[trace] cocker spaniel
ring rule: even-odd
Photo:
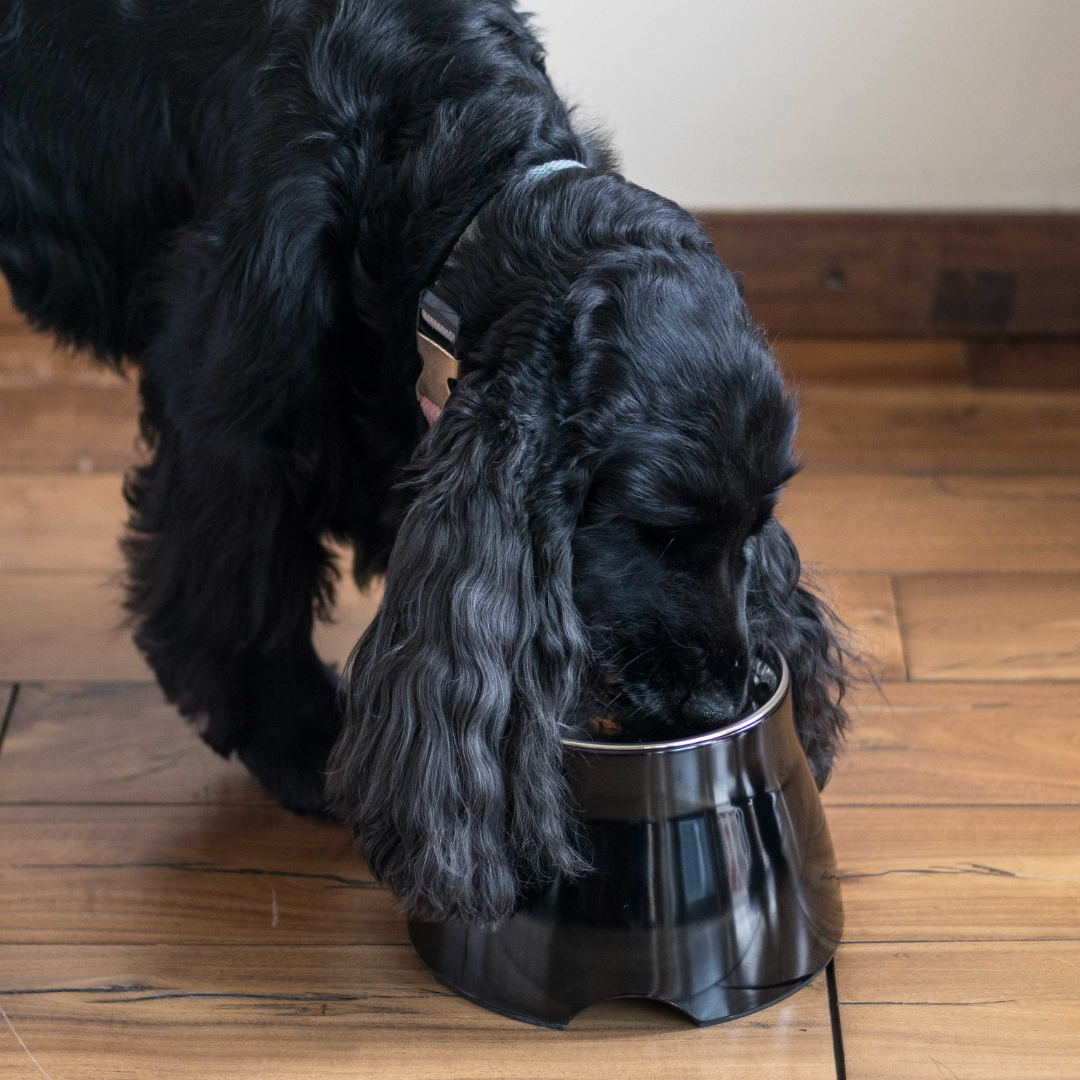
[[[794,405],[730,274],[691,214],[618,176],[602,144],[578,130],[545,73],[542,48],[510,0],[191,0],[0,0],[0,262],[18,306],[38,325],[141,373],[142,434],[153,456],[127,478],[129,598],[136,639],[168,696],[221,755],[233,752],[289,808],[337,814],[352,824],[373,872],[417,915],[493,921],[508,914],[529,884],[581,871],[560,741],[603,717],[597,737],[662,739],[721,727],[750,709],[752,661],[766,648],[784,654],[792,674],[797,729],[818,783],[824,783],[843,728],[844,649],[825,606],[801,584],[797,550],[771,513],[793,463]],[[386,572],[384,601],[352,657],[344,690],[312,649],[312,623],[331,609],[335,575],[328,540],[352,543],[358,582]]]

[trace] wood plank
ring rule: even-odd
[[[981,477],[971,484],[966,477],[844,476],[799,475],[788,487],[780,502],[778,517],[790,530],[806,563],[823,571],[863,572],[1016,571],[1080,571],[1080,477]]]
[[[849,630],[851,645],[876,678],[883,680],[902,680],[906,678],[906,668],[891,579],[888,575],[872,574],[832,574],[822,579],[823,588],[820,592]]]
[[[15,803],[248,803],[273,804],[272,800],[237,760],[224,761],[201,741],[195,731],[164,698],[156,684],[22,683],[0,756],[0,803]]]
[[[117,474],[81,476],[15,474],[0,478],[0,569],[121,569],[116,541],[121,530],[125,509],[120,493],[121,477]],[[903,678],[903,664],[890,588],[885,577],[833,575],[824,584],[833,590],[841,615],[867,636],[866,650],[878,655],[885,662],[878,675],[887,679]],[[901,495],[914,490],[936,500],[944,493],[980,502],[1006,502],[1015,514],[1017,503],[1052,504],[1080,501],[1080,483],[1074,477],[1018,478],[1014,479],[947,477],[935,482],[920,481],[900,485]],[[328,659],[342,663],[378,605],[379,590],[367,595],[358,593],[346,575],[340,586],[338,626],[319,630],[320,651]],[[795,481],[783,504],[782,515],[798,531],[813,530],[810,536],[824,532],[814,506],[792,504],[807,485],[828,495],[833,488],[845,499],[854,488],[861,495],[884,486],[880,480],[822,480],[803,476]],[[26,670],[22,677],[65,677],[65,673],[52,668],[45,674]],[[81,624],[59,622],[56,630],[67,628],[81,636],[88,629]],[[47,604],[52,579],[43,579],[41,604]],[[830,532],[825,541],[860,539],[850,531],[838,537]],[[804,557],[821,560],[821,550],[807,551],[804,540]],[[873,522],[858,522],[862,537]],[[340,561],[346,565],[350,556],[343,550]],[[68,670],[67,677],[81,677],[80,672]],[[68,657],[74,643],[62,647]],[[906,519],[918,518],[909,511]]]
[[[1080,394],[969,390],[961,387],[873,387],[804,382],[799,389],[802,422],[796,444],[809,470],[822,472],[983,473],[1075,473],[1080,458]],[[42,384],[0,387],[0,471],[60,471],[125,469],[138,460],[136,387],[128,382],[79,384],[54,380]]]
[[[1075,685],[942,683],[883,683],[880,692],[871,687],[854,692],[851,701],[853,724],[847,747],[823,796],[827,805],[874,804],[1080,804],[1080,696]]]
[[[60,382],[86,386],[116,386],[125,384],[125,378],[104,364],[95,360],[91,354],[57,345],[52,335],[27,331],[5,331],[0,322],[0,387],[30,387]]]
[[[981,479],[974,486],[952,476],[941,480],[799,477],[781,505],[781,517],[792,530],[807,562],[856,569],[963,569],[974,564],[1000,569],[1074,563],[1080,558],[1075,528],[1080,500],[1072,496],[1077,482],[1072,478]],[[0,598],[13,616],[0,625],[0,677],[32,679],[122,679],[147,677],[144,668],[120,631],[119,588],[111,574],[27,573],[0,573]],[[66,488],[45,483],[39,498],[32,483],[11,483],[11,489],[29,492],[38,501],[25,511],[14,501],[4,504],[10,524],[0,535],[0,551],[6,561],[27,564],[40,549],[42,562],[106,561],[115,558],[106,499],[120,515],[122,507],[110,478],[69,478]],[[871,588],[880,598],[841,596],[840,605],[859,630],[890,635],[883,678],[899,678],[901,661],[885,579],[835,578],[827,582],[840,589]],[[342,664],[378,605],[379,593],[359,594],[347,578],[342,582],[338,625],[319,631],[318,644],[325,658]],[[71,490],[72,534],[51,523],[63,518]],[[1043,677],[1045,667],[1022,677]],[[1057,633],[1068,612],[1049,631]]]
[[[833,807],[827,816],[837,853],[846,919],[845,941],[1011,940],[1074,937],[1080,924],[1080,807]]]
[[[922,385],[966,386],[965,343],[956,340],[779,338],[772,343],[774,352],[787,379],[798,387],[811,383],[834,383],[848,387],[859,385],[879,387]]]
[[[1001,475],[985,476],[976,474],[940,475],[935,478],[938,485],[949,495],[972,499],[1003,500],[1022,503],[1063,502],[1080,502],[1080,473],[1054,475]]]
[[[796,442],[809,470],[827,472],[1069,473],[1077,471],[1080,454],[1080,394],[973,390],[950,386],[931,387],[857,386],[805,381],[798,389],[803,422]],[[59,471],[124,469],[138,459],[136,387],[129,382],[81,384],[53,379],[40,385],[0,386],[0,471]]]
[[[118,571],[123,567],[118,543],[127,515],[127,509],[122,494],[122,474],[108,473],[87,475],[50,473],[0,473],[0,570],[91,570]]]
[[[0,603],[11,614],[0,623],[0,677],[33,681],[70,680],[106,682],[153,678],[122,626],[120,571],[110,572],[0,571]],[[823,581],[824,591],[835,602],[838,612],[854,631],[854,642],[883,678],[903,677],[903,657],[888,578],[881,575],[830,575]],[[339,584],[333,623],[317,625],[312,639],[321,658],[342,668],[376,612],[382,596],[382,582],[377,580],[368,591],[360,592],[350,576],[344,576]]]
[[[0,908],[0,942],[91,943],[208,942],[403,942],[390,894],[364,887],[368,875],[342,828],[293,816],[272,806],[0,806],[5,903]],[[837,851],[846,913],[845,940],[867,941],[1051,939],[1075,935],[1080,915],[1080,808],[976,807],[833,807],[827,813]],[[271,925],[276,897],[278,926]]]
[[[835,776],[824,793],[826,804],[1080,803],[1080,700],[1069,685],[886,684],[882,693],[870,688],[852,694],[853,730]],[[165,701],[156,686],[145,684],[23,684],[0,760],[0,802],[96,803],[265,802],[269,800],[237,762],[226,762],[210,751]],[[8,684],[0,684],[0,704],[6,704]]]
[[[696,1029],[671,1009],[632,1001],[611,1002],[585,1011],[564,1033],[525,1025],[478,1008],[438,986],[408,947],[326,947],[126,947],[0,947],[4,987],[2,1000],[15,1028],[50,1076],[107,1080],[119,1075],[226,1080],[283,1075],[293,1078],[357,1077],[387,1080],[478,1080],[525,1076],[539,1080],[588,1080],[592,1078],[706,1080],[716,1078],[832,1080],[834,1074],[824,978],[775,1007],[719,1027]],[[17,1063],[14,1038],[6,1046],[0,1031],[0,1062]]]
[[[300,817],[273,806],[23,806],[0,807],[0,863],[4,900],[0,908],[0,943],[335,943],[398,944],[406,942],[405,923],[388,891],[375,887],[344,826]]]
[[[1051,213],[702,212],[698,216],[724,262],[741,275],[750,312],[773,334],[796,336],[993,336],[1080,336],[1080,215]]]
[[[0,622],[0,679],[35,681],[153,681],[153,675],[123,627],[121,575],[117,572],[0,571],[0,608],[6,615]],[[317,626],[313,639],[321,658],[341,668],[376,611],[382,592],[378,586],[366,593],[359,593],[350,577],[341,582],[334,624]]]
[[[1073,542],[1080,517],[1080,475],[889,477],[870,475],[830,476],[802,474],[789,485],[780,504],[780,516],[797,535],[805,559],[850,572],[993,569],[997,570],[1080,569],[1080,544]],[[12,569],[118,569],[120,564],[116,543],[125,518],[120,474],[82,476],[23,473],[0,477],[0,565]]]
[[[836,473],[900,473],[1027,474],[1076,473],[1080,467],[1080,394],[974,390],[956,387],[873,387],[803,383],[798,393],[802,419],[796,443],[808,471]]]
[[[1035,1080],[1072,1080],[1080,1071],[1080,942],[1045,943],[935,943],[931,945],[844,945],[837,956],[837,984],[848,1076],[855,1080],[937,1080],[968,1077]]]
[[[1026,341],[999,341],[969,342],[965,344],[965,361],[969,379],[973,386],[982,388],[1080,391],[1080,341],[1058,341],[1042,339]]]
[[[344,573],[338,585],[332,623],[316,623],[313,635],[313,642],[317,652],[323,660],[343,670],[352,651],[374,617],[382,600],[383,584],[381,579],[376,579],[368,590],[360,591],[349,573]]]
[[[900,575],[896,580],[902,627],[913,680],[1080,680],[1080,573]]]
[[[76,680],[93,681],[151,681],[153,675],[122,626],[121,589],[118,575],[106,572],[40,572],[0,571],[0,610],[5,613],[0,623],[0,678],[16,681]]]
[[[51,382],[40,385],[0,387],[0,471],[122,471],[143,458],[137,444],[138,390],[132,381],[114,385],[75,385]]]
[[[119,582],[124,571],[118,543],[126,517],[121,473],[90,474],[0,473],[0,601],[9,603],[7,626],[0,622],[0,671],[22,679],[122,679],[147,677],[147,671],[127,640],[127,635],[114,631],[121,622]],[[322,659],[342,667],[376,611],[382,595],[381,581],[360,593],[348,571],[353,556],[347,547],[338,547],[335,554],[341,572],[333,623],[317,625],[314,640]],[[71,570],[100,572],[71,576],[54,572]],[[5,575],[1,571],[49,571],[35,574]]]

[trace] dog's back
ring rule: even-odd
[[[11,0],[3,5],[0,47],[0,265],[11,284],[16,303],[39,324],[107,356],[139,354],[145,339],[133,306],[169,232],[190,217],[215,168],[229,166],[204,150],[223,141],[206,135],[207,120],[222,125],[242,113],[241,102],[220,100],[212,117],[197,103],[238,44],[255,36],[260,4],[216,5],[213,21],[191,18],[190,5],[130,5],[110,0]],[[213,49],[199,36],[213,38]]]
[[[180,5],[164,0],[0,0],[0,269],[9,279],[16,304],[38,324],[105,357],[140,357],[159,324],[152,300],[154,283],[182,225],[216,221],[225,207],[251,198],[252,177],[301,177],[306,141],[311,161],[324,151],[311,141],[315,130],[323,142],[354,142],[351,180],[361,184],[366,156],[363,132],[400,130],[403,141],[416,119],[410,110],[431,91],[418,76],[429,53],[452,39],[467,40],[471,22],[496,41],[495,21],[517,22],[504,0],[380,0],[376,3],[336,5],[317,0],[284,2],[195,0]]]

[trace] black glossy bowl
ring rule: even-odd
[[[582,1009],[606,999],[629,996],[668,1001],[702,1026],[729,1020],[771,1005],[809,983],[835,953],[844,921],[833,851],[819,796],[794,729],[787,665],[780,659],[758,671],[775,689],[765,704],[740,722],[703,736],[655,744],[620,744],[565,741],[567,768],[584,823],[592,871],[576,881],[558,881],[524,900],[515,915],[497,927],[411,921],[408,929],[416,951],[437,980],[477,1004],[521,1021],[562,1028]]]

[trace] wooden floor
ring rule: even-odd
[[[133,387],[79,359],[62,356],[0,304],[0,943],[0,1077],[325,1078],[836,1078],[919,1080],[1080,1078],[1080,394],[979,391],[967,387],[957,343],[791,342],[781,348],[786,367],[802,388],[804,471],[785,496],[779,513],[874,660],[882,688],[858,691],[850,747],[824,797],[843,876],[846,928],[831,993],[824,977],[786,1002],[739,1022],[699,1031],[665,1008],[621,1001],[587,1011],[565,1033],[529,1028],[478,1009],[437,987],[413,955],[390,895],[374,886],[341,827],[295,818],[271,804],[237,764],[219,761],[172,712],[118,625],[119,472],[136,459]],[[350,592],[318,643],[327,659],[342,661],[378,599]]]

